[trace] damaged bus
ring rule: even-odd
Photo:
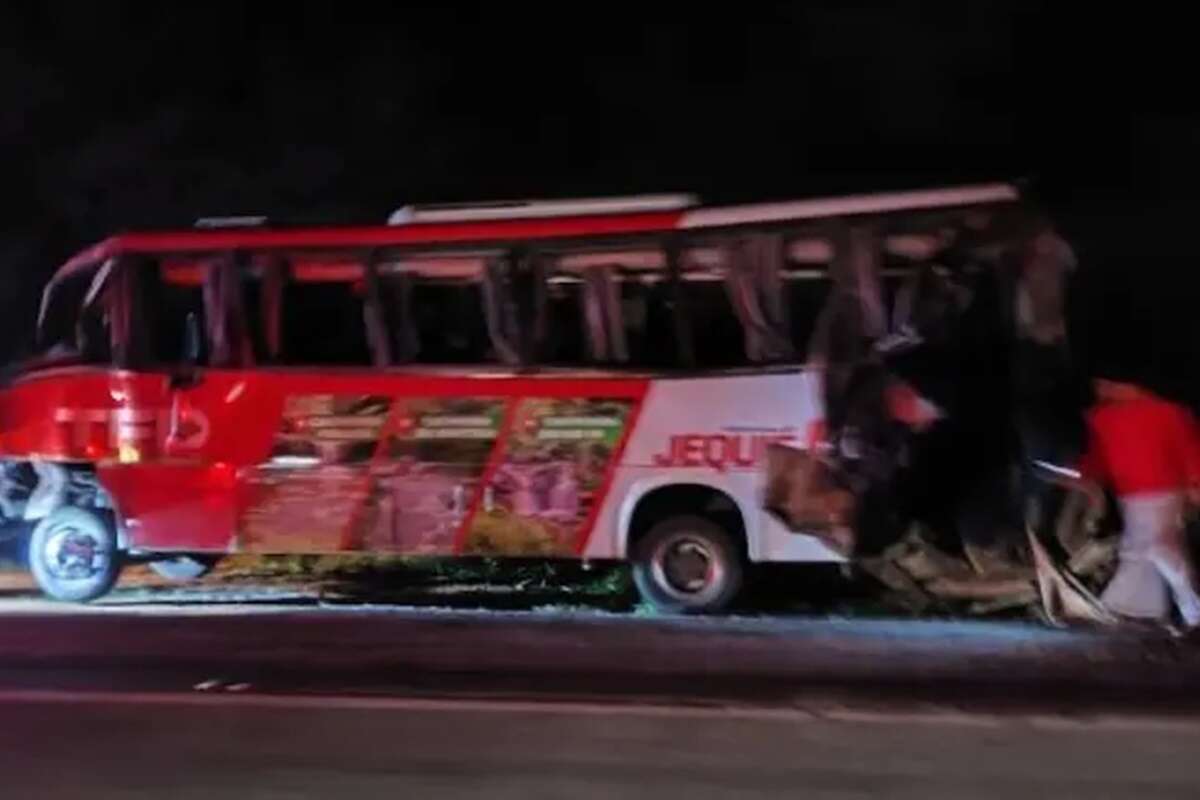
[[[31,571],[45,594],[85,602],[109,591],[125,563],[146,562],[168,578],[199,578],[225,554],[352,553],[630,560],[643,599],[660,609],[697,613],[727,607],[753,562],[834,562],[882,547],[864,538],[888,536],[887,511],[872,501],[911,458],[903,433],[937,428],[967,401],[955,401],[892,368],[910,356],[934,383],[956,385],[953,372],[982,362],[928,359],[930,349],[977,334],[985,357],[1011,360],[1008,349],[947,319],[978,304],[982,274],[1031,321],[1054,330],[1053,288],[1026,292],[1020,265],[1047,230],[1010,184],[707,208],[688,195],[403,208],[383,226],[276,227],[263,223],[119,234],[81,253],[61,267],[44,290],[36,334],[38,354],[13,367],[0,394],[1,511],[5,535],[24,539]]]

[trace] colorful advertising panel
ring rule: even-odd
[[[287,397],[269,460],[246,471],[240,528],[240,547],[253,553],[364,551],[435,555],[455,554],[552,556],[576,554],[583,545],[635,406],[632,399],[342,396],[322,394]]]
[[[518,401],[512,415],[508,436],[486,484],[480,508],[470,522],[463,549],[466,553],[540,556],[578,553],[605,487],[605,481],[629,423],[633,401],[628,399],[575,399],[525,398]]]

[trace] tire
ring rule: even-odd
[[[688,614],[712,613],[726,609],[736,597],[742,585],[744,570],[743,559],[731,536],[717,523],[707,518],[681,515],[667,518],[655,524],[635,546],[632,570],[635,583],[643,600],[656,610],[667,613]]]
[[[159,576],[168,580],[180,582],[185,582],[198,579],[209,573],[216,565],[219,560],[218,556],[192,555],[178,555],[159,559],[148,562],[149,567]]]
[[[122,565],[115,528],[109,519],[87,510],[71,507],[62,507],[52,512],[38,523],[31,536],[29,544],[29,565],[36,582],[45,594],[55,599],[70,602],[87,602],[106,594],[115,584]]]

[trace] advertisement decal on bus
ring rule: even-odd
[[[288,396],[269,459],[248,471],[245,502],[240,519],[241,548],[250,552],[331,551],[370,551],[436,555],[457,553],[488,555],[569,555],[581,550],[632,418],[635,398],[565,398],[401,397],[320,394]]]

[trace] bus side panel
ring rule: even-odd
[[[703,486],[728,496],[744,519],[748,530],[754,530],[761,513],[753,499],[754,476],[748,473],[718,473],[706,468],[683,468],[668,472],[653,467],[621,466],[618,471],[583,554],[588,559],[624,559],[629,551],[630,523],[639,503],[653,492],[682,484]],[[758,544],[756,537],[751,536],[747,543],[751,550],[751,560],[758,560],[757,553],[752,551]],[[678,513],[685,514],[697,510],[681,508]]]
[[[786,531],[760,510],[762,454],[768,441],[797,441],[817,413],[815,385],[803,373],[662,380],[591,378],[478,378],[366,372],[353,375],[284,370],[206,371],[197,385],[172,392],[164,375],[77,367],[32,374],[1,394],[4,427],[0,440],[10,458],[48,458],[94,464],[126,524],[129,546],[146,551],[372,552],[623,557],[632,509],[647,491],[674,483],[700,483],[733,497],[746,522],[750,557],[765,560],[816,560],[827,555],[819,543]]]
[[[584,383],[571,390],[573,396],[546,396],[547,383],[525,388],[536,394],[513,399],[504,431],[499,438],[483,480],[484,489],[466,520],[458,552],[472,554],[578,556],[583,552],[606,496],[610,494],[613,476],[639,412],[645,381],[630,381],[625,392],[605,394],[592,389]]]
[[[760,510],[760,543],[758,560],[766,562],[842,562],[846,560],[844,556],[831,548],[819,537],[797,533],[792,531],[773,515]],[[764,487],[760,485],[759,496]]]
[[[293,373],[272,378],[274,403],[282,410],[262,457],[240,471],[242,502],[238,522],[240,548],[254,553],[363,551],[440,555],[577,556],[582,548],[647,385],[645,380],[518,378],[472,379],[386,374],[332,380],[317,374]]]
[[[638,501],[651,491],[677,484],[699,484],[726,494],[741,512],[746,529],[748,554],[755,561],[838,561],[838,556],[813,537],[788,532],[761,509],[765,480],[764,467],[767,445],[777,442],[803,444],[808,426],[821,418],[818,385],[811,372],[656,380],[652,384],[596,526],[596,531],[584,552],[589,557],[624,557],[628,551],[629,524]]]
[[[112,496],[125,528],[126,540],[130,550],[156,552],[227,552],[236,549],[235,479],[233,469],[225,465],[194,465],[155,464],[135,466],[111,465],[99,468],[101,480]]]
[[[238,549],[237,510],[240,497],[238,477],[245,465],[260,460],[278,423],[279,405],[271,383],[252,371],[207,370],[186,387],[170,388],[168,376],[147,374],[144,379],[154,383],[145,393],[143,407],[156,409],[158,447],[138,454],[136,463],[119,460],[101,466],[101,478],[109,485],[126,525],[130,548],[150,552],[169,551],[226,552]]]
[[[22,377],[2,394],[3,443],[6,456],[23,460],[56,460],[94,469],[117,510],[124,543],[134,550],[228,550],[234,528],[232,468],[220,459],[218,440],[209,435],[208,415],[190,436],[176,436],[181,430],[179,408],[173,408],[166,375],[81,366],[42,370]]]
[[[47,459],[60,461],[93,462],[116,457],[122,433],[129,433],[129,426],[118,426],[118,409],[131,408],[129,400],[133,378],[127,374],[118,373],[95,367],[63,367],[23,376],[0,393],[0,449],[5,457],[21,460]]]

